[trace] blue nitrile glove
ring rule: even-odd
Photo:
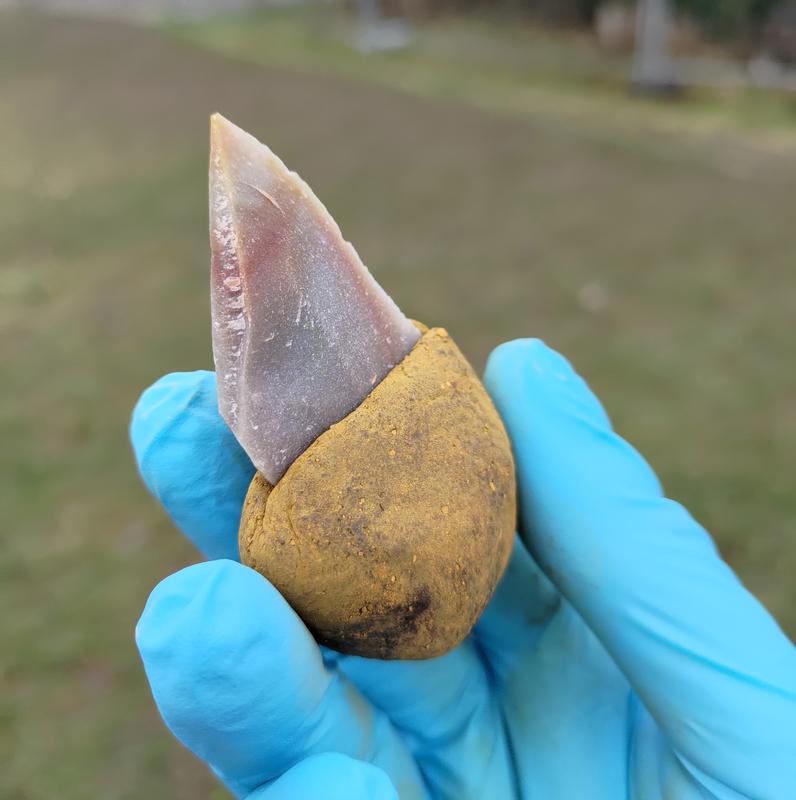
[[[207,372],[170,375],[145,392],[135,411],[131,435],[143,478],[177,524],[213,560],[189,567],[164,580],[152,593],[137,629],[137,640],[157,705],[172,732],[211,767],[236,795],[258,800],[444,798],[576,800],[686,798],[785,800],[796,798],[796,649],[720,558],[707,534],[680,505],[663,497],[656,477],[641,457],[613,431],[602,407],[567,362],[540,342],[524,339],[498,347],[489,362],[485,382],[508,428],[517,460],[522,528],[508,572],[471,638],[445,657],[420,662],[386,662],[321,652],[298,617],[265,578],[236,562],[238,514],[253,469],[217,413],[214,376]]]

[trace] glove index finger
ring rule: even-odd
[[[796,651],[773,619],[721,559],[710,537],[682,506],[664,496],[656,476],[638,452],[614,432],[601,405],[566,360],[537,340],[521,340],[501,346],[490,357],[485,381],[512,439],[517,467],[523,536],[536,560],[602,642],[676,751],[698,769],[745,796],[778,796],[783,787],[796,785]]]
[[[207,558],[239,559],[237,538],[240,515],[247,488],[255,472],[254,467],[218,412],[215,373],[207,371],[166,374],[145,391],[134,408],[130,428],[130,437],[142,479],[150,491],[163,505],[174,522]]]

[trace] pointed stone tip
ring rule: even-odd
[[[225,117],[220,112],[214,112],[210,117],[210,146],[211,154],[215,153],[220,163],[225,163],[245,155],[250,158],[267,157],[270,169],[281,167],[284,171],[288,171],[275,156],[268,146],[264,144],[251,134]]]
[[[210,115],[210,140],[211,150],[216,149],[221,149],[222,141],[229,138],[231,134],[238,130],[236,126],[221,114],[218,111]]]
[[[246,147],[250,148],[258,146],[266,150],[268,149],[250,134],[218,112],[214,112],[210,117],[210,139],[211,149],[222,151],[227,147]]]
[[[223,133],[224,130],[235,129],[237,126],[225,117],[219,112],[215,112],[210,115],[210,124],[211,136],[216,136]]]

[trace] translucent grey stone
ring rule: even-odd
[[[299,176],[292,172],[265,145],[217,114],[211,119],[210,197],[211,295],[214,352],[221,414],[262,475],[275,484],[293,461],[325,430],[351,412],[409,351],[420,336],[417,329],[375,281],[325,208]]]

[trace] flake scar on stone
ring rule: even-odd
[[[282,213],[285,214],[281,207],[273,197],[268,193],[255,185],[246,183],[246,185],[252,189],[257,192],[274,206]]]

